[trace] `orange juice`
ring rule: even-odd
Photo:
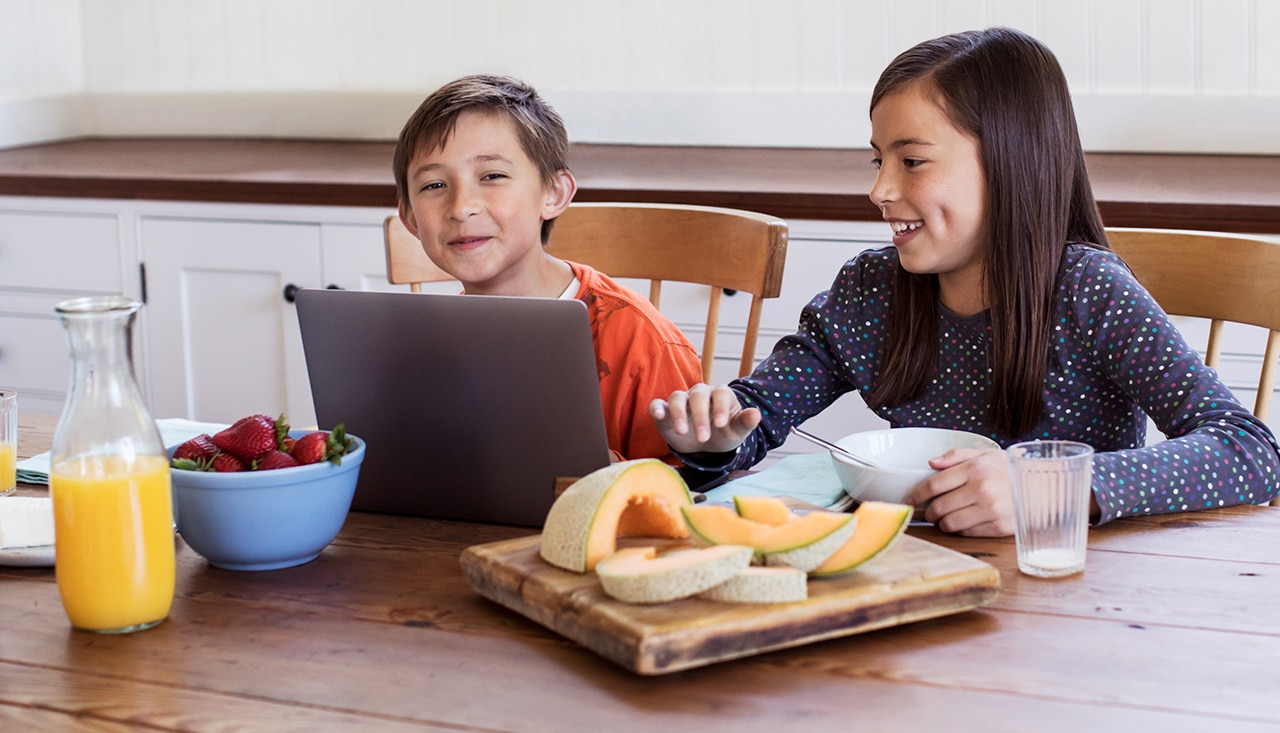
[[[13,443],[0,442],[0,495],[16,487],[16,451]]]
[[[90,456],[66,460],[55,465],[49,475],[55,522],[55,559],[57,584],[65,610],[74,628],[103,632],[135,631],[158,623],[169,614],[175,587],[175,548],[169,468],[164,456],[144,456],[131,461],[116,456]]]

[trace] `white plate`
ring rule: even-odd
[[[0,565],[9,566],[36,567],[53,567],[55,563],[55,545],[45,545],[32,547],[0,549]]]

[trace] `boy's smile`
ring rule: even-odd
[[[401,204],[401,218],[435,264],[461,281],[467,293],[557,297],[573,278],[568,266],[544,252],[540,237],[542,221],[557,217],[568,205],[576,188],[569,171],[559,171],[553,183],[548,185],[521,146],[513,122],[502,114],[468,110],[458,116],[455,128],[439,149],[418,151],[408,168],[408,205]]]
[[[984,225],[986,184],[978,142],[952,124],[929,87],[919,81],[885,96],[871,112],[873,152],[879,171],[870,196],[890,225],[902,267],[911,272],[938,274],[943,303],[963,316],[983,310],[982,277],[986,248]]]

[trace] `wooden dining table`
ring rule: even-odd
[[[532,534],[530,529],[352,512],[338,537],[316,560],[298,567],[266,572],[234,572],[212,567],[179,540],[176,598],[166,622],[133,635],[99,635],[72,630],[60,605],[53,568],[0,566],[0,730],[124,730],[739,731],[1250,731],[1280,729],[1280,507],[1246,506],[1116,521],[1090,531],[1086,571],[1071,577],[1046,581],[1018,573],[1013,539],[973,539],[944,534],[929,526],[911,527],[910,534],[988,562],[1000,572],[1001,586],[993,602],[976,610],[659,676],[639,676],[476,594],[461,574],[458,555],[471,545]],[[19,456],[30,456],[50,446],[52,418],[21,417]],[[39,495],[45,487],[23,485],[19,493]]]

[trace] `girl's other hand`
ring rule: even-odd
[[[651,402],[649,409],[661,435],[672,449],[680,453],[723,452],[735,450],[760,422],[761,414],[757,408],[743,408],[734,392],[724,385],[714,387],[700,383],[685,391],[674,391],[667,400],[656,399]]]
[[[915,487],[908,495],[906,501],[913,506],[925,506],[925,519],[935,523],[941,531],[969,536],[998,537],[1014,535],[1014,521],[1010,481],[1006,455],[1002,450],[955,449],[929,461],[938,472]]]

